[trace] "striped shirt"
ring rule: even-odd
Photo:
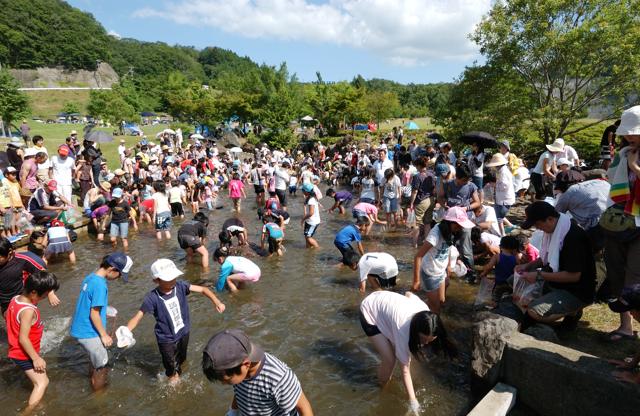
[[[234,386],[235,399],[242,415],[265,415],[275,416],[284,415],[293,416],[298,415],[296,405],[302,393],[300,384],[296,376],[288,366],[277,358],[265,352],[262,366],[254,377]]]

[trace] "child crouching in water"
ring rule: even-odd
[[[260,280],[261,274],[260,268],[250,260],[239,256],[230,256],[227,248],[221,247],[214,252],[214,260],[221,265],[220,273],[216,285],[216,291],[220,292],[227,288],[233,293],[237,292],[239,288],[243,287],[245,283],[250,282],[254,283]]]
[[[501,238],[500,243],[500,253],[495,254],[485,266],[481,276],[486,277],[489,272],[495,268],[495,281],[492,293],[493,301],[498,303],[505,294],[513,292],[508,280],[513,275],[515,267],[518,263],[520,243],[515,236],[506,236]]]
[[[76,261],[76,258],[72,243],[69,236],[69,232],[62,221],[58,220],[53,220],[47,231],[47,237],[48,243],[44,255],[45,255],[45,259],[48,263],[54,256],[61,254],[68,254],[69,260],[73,265]]]
[[[283,250],[282,243],[284,235],[283,231],[278,224],[275,223],[275,219],[270,215],[266,215],[262,218],[264,226],[262,230],[261,245],[261,249],[264,250],[265,246],[265,241],[268,241],[269,253],[269,257],[275,253],[279,256],[283,256]]]
[[[40,355],[40,345],[43,333],[43,325],[37,304],[51,292],[59,289],[59,284],[55,275],[45,271],[37,271],[27,277],[22,294],[15,297],[11,300],[6,315],[6,325],[9,348],[8,357],[22,370],[33,385],[33,389],[29,398],[27,410],[33,409],[41,400],[44,395],[49,382],[46,372],[46,362]]]
[[[192,292],[200,293],[210,299],[219,313],[225,312],[225,305],[207,288],[202,286],[194,285],[182,280],[178,281],[177,277],[183,274],[170,259],[158,259],[151,266],[152,278],[157,287],[147,293],[139,310],[127,324],[128,330],[133,331],[146,313],[152,313],[156,320],[155,333],[165,372],[171,384],[178,383],[182,371],[181,366],[186,359],[189,339],[190,323],[189,308],[186,296]]]

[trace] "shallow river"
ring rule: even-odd
[[[63,303],[57,308],[51,308],[46,301],[40,304],[45,325],[44,354],[51,382],[38,415],[138,415],[177,414],[224,415],[232,400],[231,386],[209,383],[200,371],[202,348],[211,335],[220,329],[236,327],[245,330],[253,340],[288,364],[296,373],[317,415],[405,415],[407,401],[398,368],[390,385],[382,392],[376,385],[377,356],[359,325],[357,310],[362,297],[357,290],[357,273],[337,267],[340,257],[332,242],[336,231],[350,221],[350,215],[322,214],[323,222],[315,236],[322,247],[315,251],[305,249],[300,223],[303,197],[299,195],[289,203],[292,220],[286,231],[285,257],[261,258],[249,250],[262,270],[261,281],[236,295],[225,293],[219,296],[228,308],[224,314],[218,314],[206,298],[197,294],[189,296],[192,326],[187,364],[181,383],[175,389],[167,386],[153,331],[154,318],[146,315],[134,334],[138,343],[129,350],[111,349],[113,369],[108,389],[102,394],[92,394],[88,379],[88,358],[67,332],[82,278],[96,268],[102,256],[112,249],[82,232],[74,245],[79,262],[73,267],[66,262],[55,262],[49,267],[61,281],[60,297]],[[452,415],[464,413],[468,405],[468,320],[471,314],[472,289],[454,280],[449,289],[444,319],[462,351],[462,358],[454,363],[438,357],[425,364],[413,362],[412,371],[418,397],[426,415]],[[146,292],[154,287],[149,271],[150,264],[159,257],[171,258],[185,273],[184,278],[192,283],[213,285],[220,267],[212,261],[210,273],[202,273],[199,265],[188,264],[175,238],[179,220],[174,222],[172,240],[158,243],[148,223],[130,236],[130,255],[134,261],[129,283],[110,282],[109,303],[119,311],[115,323],[110,321],[109,330],[125,324],[138,309]],[[1,338],[0,379],[0,414],[14,414],[25,406],[31,386],[20,370],[6,359],[6,336],[3,328]],[[387,251],[397,258],[400,270],[398,290],[408,288],[411,278],[413,248],[403,232],[386,233],[377,225],[365,244],[365,251]],[[244,211],[239,215],[249,227],[250,241],[259,242],[260,224],[255,215],[252,189],[248,191],[249,199],[243,201]],[[229,201],[224,200],[224,208],[215,211],[210,217],[209,236],[216,237],[224,220],[232,216]],[[321,202],[327,209],[333,201],[325,197]],[[213,237],[209,243],[210,253],[216,246]]]

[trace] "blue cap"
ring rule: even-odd
[[[302,186],[302,188],[303,192],[310,193],[312,193],[314,189],[313,185],[309,183],[307,183]]]
[[[440,176],[450,171],[447,165],[443,163],[440,163],[436,165],[435,170],[437,175]]]
[[[116,252],[111,254],[107,257],[106,262],[111,266],[117,269],[121,274],[123,281],[128,282],[128,273],[130,270],[133,263],[132,259],[128,256],[121,252]]]
[[[115,198],[121,198],[123,195],[123,190],[120,188],[115,188],[112,192],[112,197]]]

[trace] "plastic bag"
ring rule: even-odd
[[[474,301],[474,306],[480,306],[490,304],[492,300],[492,293],[494,285],[494,280],[487,277],[482,277],[476,297]]]
[[[528,307],[531,301],[541,296],[542,290],[543,282],[528,283],[519,273],[514,273],[513,293],[512,297],[513,303],[517,305],[521,310],[525,311]]]
[[[407,212],[407,218],[406,222],[407,226],[411,226],[415,225],[416,221],[415,209],[408,209]]]

